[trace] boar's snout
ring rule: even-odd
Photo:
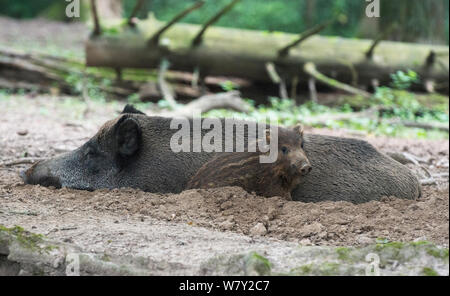
[[[21,171],[19,174],[21,178],[25,184],[38,185],[38,184],[44,186],[48,187],[52,186],[56,188],[61,188],[61,184],[58,178],[52,175],[49,168],[45,165],[45,161],[37,163],[27,170]]]

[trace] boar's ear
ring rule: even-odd
[[[137,114],[146,115],[146,114],[142,112],[137,109],[132,105],[131,104],[127,104],[124,108],[122,112],[120,113],[123,114],[129,113],[132,114]]]
[[[126,157],[131,156],[136,153],[140,146],[141,140],[141,129],[137,121],[134,119],[125,115],[117,122],[116,127],[116,139],[118,147],[118,151],[121,156]]]

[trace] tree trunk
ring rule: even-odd
[[[158,68],[163,57],[171,62],[171,70],[192,71],[197,67],[203,76],[212,75],[239,77],[260,82],[272,82],[266,70],[267,63],[273,63],[280,76],[290,79],[296,77],[304,81],[310,76],[302,70],[306,62],[313,62],[321,73],[344,83],[352,84],[357,73],[358,85],[369,85],[375,78],[383,86],[391,81],[390,75],[398,70],[412,70],[418,73],[423,82],[431,80],[443,86],[444,91],[448,92],[448,56],[449,50],[447,46],[435,46],[382,41],[376,46],[371,57],[365,55],[373,42],[369,40],[361,40],[332,37],[312,36],[290,50],[287,55],[279,55],[280,50],[297,39],[298,35],[281,33],[272,33],[216,27],[210,27],[199,45],[193,47],[192,42],[202,26],[187,24],[174,24],[160,37],[158,45],[147,41],[166,23],[150,18],[139,23],[137,32],[126,31],[120,34],[94,37],[86,42],[86,66],[121,68]],[[430,59],[430,52],[438,53]]]

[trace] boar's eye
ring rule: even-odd
[[[301,145],[302,150],[304,147],[304,142],[302,140]]]
[[[99,168],[98,161],[100,154],[97,150],[91,147],[89,147],[85,152],[85,165],[91,174],[95,174],[99,172]]]
[[[88,148],[85,153],[85,156],[88,158],[93,157],[97,154],[95,150],[91,148]]]
[[[287,154],[289,151],[287,147],[285,146],[283,146],[282,149],[281,148],[283,154]]]

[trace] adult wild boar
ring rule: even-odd
[[[151,192],[172,193],[182,192],[188,182],[201,166],[213,157],[215,153],[199,152],[172,152],[169,141],[177,130],[170,129],[171,118],[149,117],[131,107],[127,106],[119,117],[104,124],[95,136],[76,150],[36,164],[20,175],[27,184],[40,184],[44,186],[65,187],[88,190],[129,187]],[[304,139],[304,150],[308,156],[313,170],[301,180],[300,185],[292,192],[292,198],[299,201],[314,202],[329,200],[359,203],[378,199],[383,196],[393,196],[406,199],[419,198],[421,190],[417,179],[408,168],[381,153],[368,143],[362,140],[305,134]],[[202,130],[203,135],[208,131]]]

